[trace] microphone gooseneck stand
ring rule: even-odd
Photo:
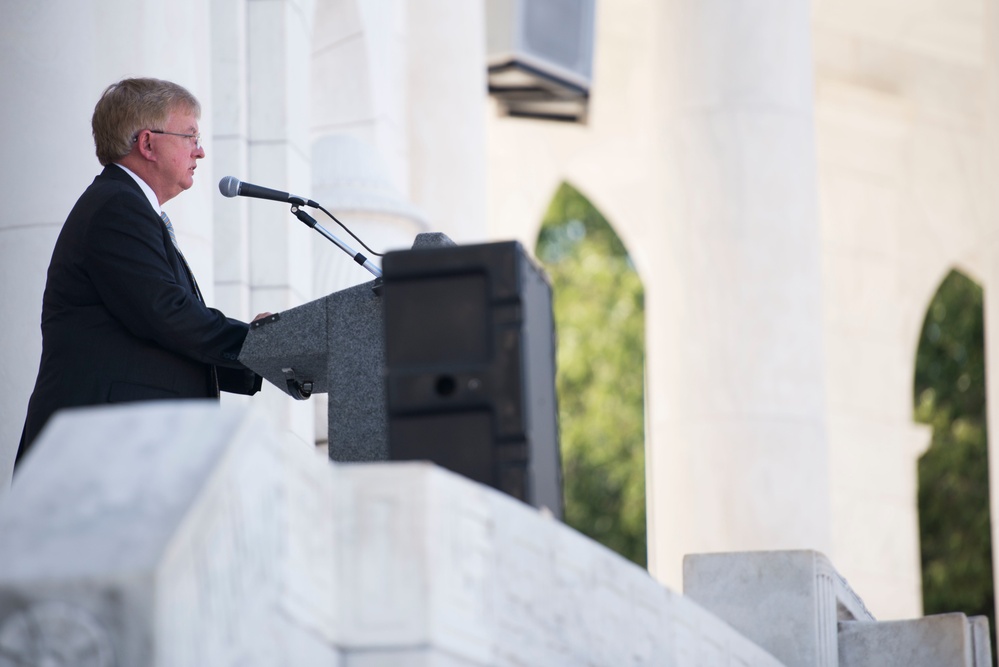
[[[319,233],[349,255],[350,255],[355,262],[363,267],[379,279],[382,277],[382,271],[363,254],[355,251],[349,246],[327,230],[297,204],[292,204],[291,211],[301,222]]]
[[[228,198],[243,196],[288,203],[292,205],[291,210],[301,222],[320,233],[349,255],[359,264],[375,276],[380,286],[382,271],[362,254],[355,251],[320,225],[300,207],[309,206],[321,210],[373,255],[382,255],[372,250],[348,228],[331,213],[313,200],[265,187],[243,182],[232,176],[224,176],[219,183],[219,190],[222,195]]]
[[[321,210],[338,224],[372,254],[381,255],[372,250],[332,214],[316,202],[292,195],[250,184],[244,184],[229,175],[220,181],[219,187],[222,194],[228,198],[243,194],[255,197],[290,202],[292,212],[302,223],[318,232],[350,256],[357,263],[377,278],[371,288],[376,296],[381,296],[382,271],[363,254],[354,250],[322,226],[301,207],[307,205]],[[297,400],[307,400],[312,394],[315,383],[311,380],[298,381],[293,368],[283,368],[288,394]],[[279,312],[254,322],[250,326],[255,329],[281,319]],[[253,188],[252,193],[242,193],[241,188],[246,187]]]
[[[376,280],[371,289],[377,297],[381,295],[382,271],[360,252],[356,252],[349,246],[319,224],[314,218],[301,208],[301,204],[295,203],[291,207],[291,211],[301,222],[319,233],[353,258],[353,260],[374,275]],[[289,395],[298,400],[305,400],[311,396],[313,388],[313,381],[299,382],[295,376],[294,370],[290,368],[285,368],[286,381]],[[342,226],[340,222],[321,206],[315,205],[321,210]],[[350,230],[345,227],[344,228],[352,237],[357,238]],[[364,246],[363,241],[357,240]]]

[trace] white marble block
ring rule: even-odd
[[[874,620],[860,599],[820,552],[802,550],[774,552],[749,552],[688,555],[684,560],[684,593],[788,665],[799,667],[837,667],[837,620]]]
[[[425,462],[334,464],[299,441],[277,435],[260,410],[187,400],[60,412],[41,436],[0,507],[0,667],[189,667],[193,665],[268,667],[614,667],[727,665],[733,667],[984,667],[990,664],[987,621],[955,614],[903,622],[877,623],[823,555],[810,551],[703,554],[686,558],[687,598],[666,589],[642,569],[545,514],[498,491]]]
[[[426,463],[344,464],[336,467],[342,606],[343,649],[348,667],[535,665],[550,667],[586,665],[729,665],[778,667],[781,663],[693,602],[666,589],[638,567],[559,522],[502,493]]]
[[[44,431],[0,509],[0,665],[150,666],[340,664],[332,638],[334,627],[331,523],[322,519],[329,507],[330,479],[325,466],[316,471],[306,445],[282,442],[264,420],[241,409],[223,410],[213,403],[192,401],[143,404],[61,412]]]
[[[981,617],[969,618],[962,613],[950,613],[909,620],[876,623],[851,621],[841,623],[839,634],[839,667],[988,667],[992,665],[987,618]]]
[[[0,665],[189,667],[193,665],[269,667],[449,667],[707,665],[782,667],[781,662],[693,602],[667,590],[643,570],[557,521],[504,494],[427,463],[334,464],[318,457],[305,444],[278,437],[258,412],[194,402],[173,402],[71,411],[58,415],[41,437],[0,508]]]

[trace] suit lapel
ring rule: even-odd
[[[158,212],[150,207],[149,214],[161,231],[165,252],[174,272],[175,278],[179,284],[184,285],[200,302],[205,303],[196,280],[187,263],[173,243],[170,237],[165,225]],[[146,199],[142,189],[129,174],[115,164],[106,165],[100,176],[124,183],[139,196]]]

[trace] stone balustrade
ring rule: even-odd
[[[43,665],[187,667],[194,665],[393,667],[736,665],[740,667],[988,665],[988,625],[960,614],[877,623],[823,555],[808,551],[693,555],[685,563],[685,596],[667,589],[635,565],[528,505],[427,463],[333,463],[273,428],[260,411],[199,403],[159,403],[63,412],[46,429],[0,508],[0,667]]]

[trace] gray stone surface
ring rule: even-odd
[[[456,246],[455,242],[446,235],[439,232],[429,232],[427,233],[421,233],[417,235],[412,248],[417,249],[439,247],[447,247]]]
[[[290,377],[301,383],[307,381],[313,382],[313,393],[325,393],[329,391],[328,341],[327,320],[327,298],[318,299],[277,314],[277,318],[259,325],[252,326],[239,355],[240,361],[284,392],[289,394],[287,381]]]
[[[779,661],[689,599],[669,591],[649,576],[648,572],[557,521],[500,492],[425,462],[337,465],[337,506],[343,520],[337,532],[345,576],[339,592],[348,613],[340,618],[347,666],[382,667],[401,665],[504,667],[535,665],[547,667],[696,666],[781,667]]]
[[[823,555],[814,551],[797,551],[770,551],[688,555],[684,560],[684,593],[765,649],[786,664],[798,667],[837,667],[837,620],[874,620],[861,601]]]
[[[331,554],[335,553],[327,515],[331,502],[331,480],[309,468],[315,455],[304,445],[284,447],[266,422],[241,410],[222,410],[213,402],[174,401],[61,412],[49,423],[0,506],[0,665],[181,667],[199,664],[291,665],[308,664],[336,665],[339,658],[331,634],[334,623]],[[309,664],[293,660],[300,656],[313,656]]]
[[[971,626],[974,657],[973,663],[975,667],[991,667],[993,663],[992,659],[990,629],[988,617],[982,616],[969,617],[969,622]]]
[[[930,616],[918,619],[875,623],[854,621],[841,623],[839,634],[839,667],[988,667],[991,663],[991,655],[978,656],[987,661],[981,663],[977,658],[972,626],[965,614],[954,613]]]
[[[328,412],[328,450],[330,459],[339,462],[388,460],[388,430],[383,371],[385,359],[383,321],[381,298],[372,291],[372,282],[330,294],[325,300],[327,317],[326,327],[329,335],[328,357],[330,370]]]
[[[188,401],[169,404],[144,404],[64,411],[49,423],[18,475],[0,511],[0,575],[5,582],[44,575],[54,579],[95,576],[109,572],[138,572],[155,564],[242,423],[239,415],[219,410],[213,402]],[[199,447],[178,449],[169,446],[172,439],[198,433]]]
[[[283,441],[254,412],[182,401],[60,413],[41,437],[0,511],[0,666],[90,667],[226,665],[286,667],[507,667],[520,664],[553,667],[642,665],[782,667],[780,662],[696,604],[661,587],[647,572],[553,519],[501,493],[426,463],[335,465],[296,441]]]
[[[663,588],[645,571],[559,522],[502,493],[424,462],[335,465],[295,439],[278,436],[261,413],[204,402],[176,401],[68,411],[58,414],[44,431],[0,507],[0,666],[90,667],[228,665],[255,667],[513,667],[713,666],[754,667],[984,667],[989,664],[987,623],[953,614],[902,622],[876,623],[822,555],[809,551],[698,555],[688,560],[686,598]]]

